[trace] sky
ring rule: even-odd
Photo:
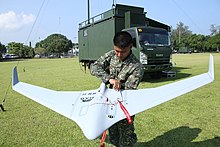
[[[19,42],[27,45],[32,41],[32,45],[44,39],[51,34],[58,33],[64,35],[73,42],[78,42],[78,32],[79,24],[88,18],[87,5],[88,0],[81,0],[77,1],[71,0],[30,0],[26,1],[22,0],[0,0],[0,42],[6,45],[10,42]],[[95,16],[112,8],[113,1],[116,4],[120,4],[136,6],[144,8],[145,12],[147,12],[146,16],[153,19],[161,22],[173,27],[175,29],[178,22],[183,22],[185,26],[188,26],[192,33],[207,35],[211,34],[210,27],[213,24],[220,27],[220,17],[219,12],[220,4],[220,0],[94,0],[90,0],[90,17]]]

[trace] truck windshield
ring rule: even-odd
[[[170,45],[169,36],[167,31],[166,30],[154,29],[140,29],[142,30],[138,30],[138,34],[140,43],[142,45],[158,45],[165,46]]]

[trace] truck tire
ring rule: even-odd
[[[95,62],[90,62],[88,67],[89,69],[91,75],[91,69],[94,63]]]

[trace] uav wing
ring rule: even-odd
[[[129,104],[126,106],[129,111],[130,114],[133,115],[140,112],[163,103],[179,96],[189,92],[205,85],[213,81],[214,81],[214,64],[213,57],[214,56],[210,55],[209,68],[208,72],[203,74],[198,75],[190,78],[179,81],[169,84],[161,86],[156,88],[146,89],[141,89],[136,91],[132,90],[127,90],[122,92],[125,99]],[[133,104],[135,104],[135,108]]]
[[[126,117],[120,106],[120,102],[128,111],[131,115],[133,115],[163,103],[183,94],[184,94],[198,88],[211,82],[214,80],[214,67],[213,58],[211,54],[210,57],[209,72],[183,80],[166,85],[155,88],[144,89],[136,90],[124,90],[118,92],[114,90],[106,88],[105,84],[102,83],[100,87],[96,90],[83,91],[79,92],[56,91],[29,84],[23,82],[19,82],[16,67],[13,69],[12,88],[16,91],[37,102],[71,119],[77,123],[80,127],[87,138],[91,140],[96,138],[99,136],[107,129],[115,123],[122,119]]]
[[[60,91],[56,91],[48,89],[42,87],[36,86],[22,82],[21,82],[18,80],[17,69],[15,66],[13,70],[12,84],[12,88],[19,93],[37,102],[63,115],[68,118],[71,118],[72,103],[73,105],[77,100],[81,93],[82,92],[76,92]]]

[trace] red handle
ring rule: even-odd
[[[100,147],[105,147],[105,143],[104,142],[106,137],[107,131],[106,129],[103,133],[102,137],[100,141]]]
[[[128,122],[128,124],[131,124],[132,123],[132,119],[126,108],[125,108],[121,102],[121,101],[118,100],[120,107],[126,116],[126,118]]]

